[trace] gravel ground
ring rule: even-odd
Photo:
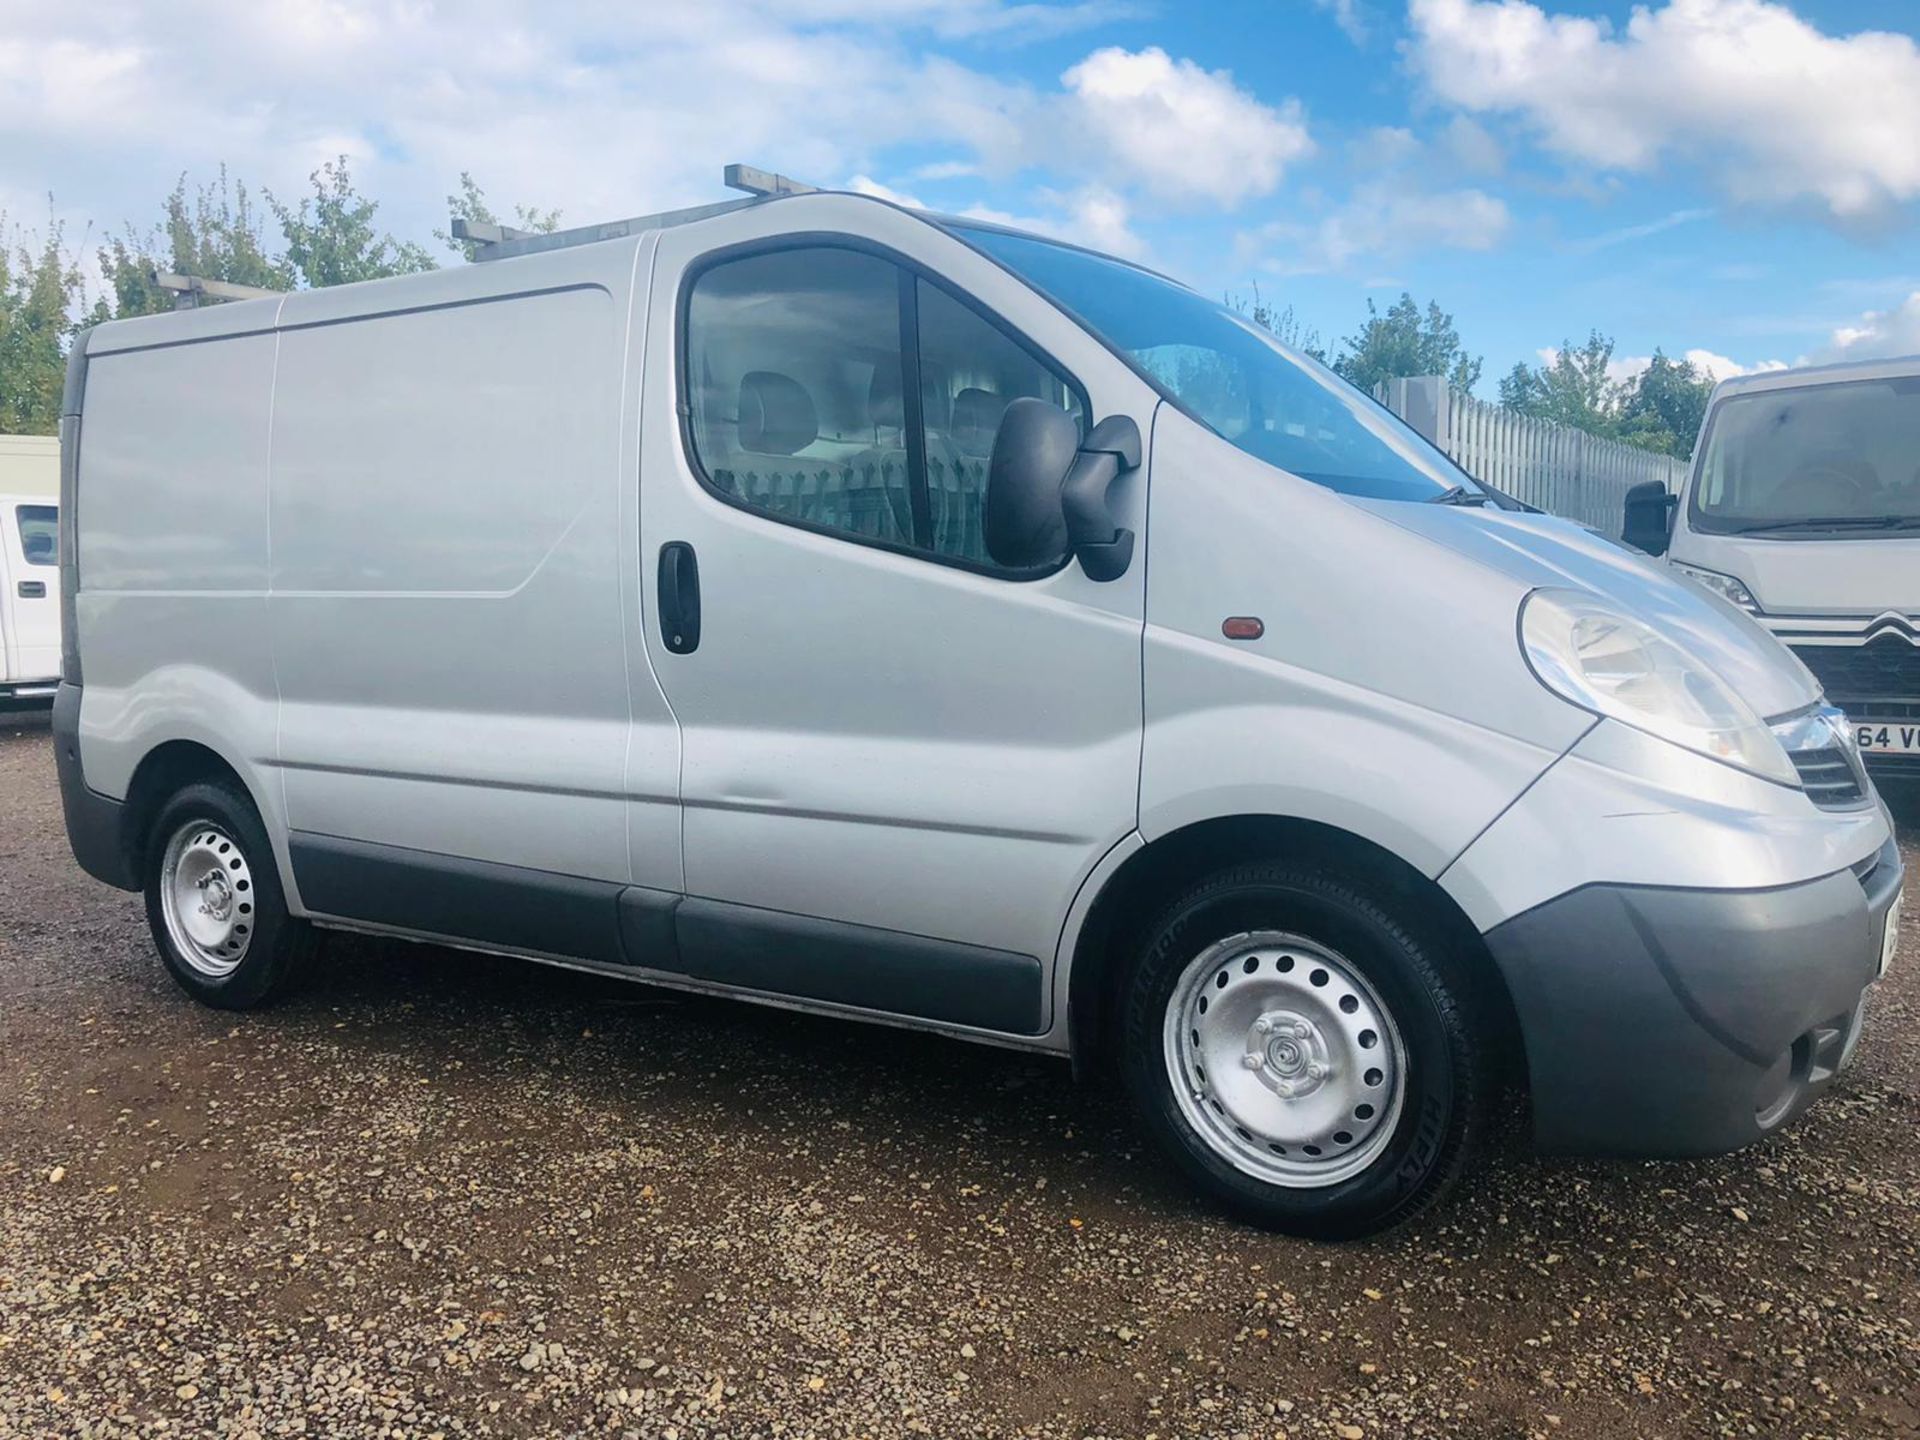
[[[153,956],[137,900],[87,881],[67,854],[45,720],[0,717],[0,1205],[0,1435],[447,1435],[1182,1437],[1920,1435],[1920,924],[1912,925],[1854,1068],[1803,1124],[1757,1149],[1713,1162],[1549,1165],[1530,1156],[1515,1120],[1486,1166],[1447,1207],[1382,1240],[1331,1249],[1263,1235],[1212,1216],[1144,1151],[1112,1096],[1071,1083],[1064,1067],[942,1040],[670,995],[432,947],[337,939],[321,981],[283,1008],[240,1018],[199,1009],[177,992]]]

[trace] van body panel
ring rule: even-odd
[[[1920,537],[1905,535],[1874,536],[1871,531],[1846,539],[1795,537],[1758,538],[1700,532],[1678,524],[1669,554],[1671,560],[1734,576],[1746,583],[1770,616],[1874,617],[1889,612],[1920,618]]]
[[[1141,734],[1140,647],[1145,565],[1104,586],[1071,564],[1041,579],[1012,580],[799,528],[717,499],[695,474],[680,426],[648,425],[643,439],[641,552],[650,566],[669,542],[690,543],[698,556],[702,614],[700,646],[691,654],[670,654],[656,624],[646,630],[652,660],[682,728],[686,889],[690,895],[1052,961],[1071,902],[1098,860],[1135,828]],[[716,249],[784,235],[850,237],[933,272],[948,286],[1011,322],[1087,391],[1096,417],[1129,413],[1147,434],[1158,397],[1128,368],[998,266],[915,216],[838,196],[803,196],[660,234],[646,388],[656,403],[677,392],[679,296],[689,267]],[[1109,497],[1122,522],[1144,532],[1147,475],[1132,474]]]
[[[1666,567],[1575,522],[1554,516],[1437,506],[1373,504],[1378,511],[1391,509],[1393,522],[1440,540],[1453,551],[1495,567],[1532,587],[1561,586],[1598,591],[1626,602],[1638,616],[1677,638],[1730,683],[1762,718],[1770,718],[1802,709],[1818,700],[1818,688],[1804,670],[1782,655],[1776,641],[1746,613],[1678,578]]]
[[[84,447],[78,468],[75,529],[85,554],[84,581],[73,607],[87,674],[78,719],[88,785],[101,795],[123,799],[139,764],[164,743],[186,740],[212,751],[239,775],[261,810],[285,873],[283,797],[271,766],[276,755],[277,697],[267,611],[268,536],[265,485],[276,344],[269,326],[279,302],[248,302],[245,316],[202,311],[99,327],[89,334]]]
[[[636,244],[560,253],[504,272],[481,267],[407,287],[404,306],[377,310],[373,289],[300,293],[284,307],[272,448],[272,624],[281,702],[279,752],[289,820],[295,830],[608,882],[679,884],[674,747],[656,740],[671,718],[648,676],[627,673],[624,496],[635,480],[621,465],[631,324]],[[652,729],[650,773],[629,774],[632,733]],[[639,844],[628,854],[632,811]]]
[[[1712,889],[1738,875],[1744,889],[1786,886],[1834,873],[1874,855],[1893,832],[1883,803],[1846,811],[1818,810],[1800,790],[1778,785],[1610,720],[1602,720],[1512,805],[1439,878],[1477,927],[1486,930],[1585,884]]]
[[[279,296],[172,311],[108,322],[92,328],[86,354],[89,359],[112,354],[255,335],[272,334],[282,306],[291,296]],[[87,407],[92,405],[91,391],[84,396]]]
[[[1147,733],[1142,780],[1141,831],[1150,840],[1190,823],[1220,815],[1269,814],[1321,821],[1373,841],[1429,876],[1435,875],[1592,723],[1592,717],[1552,697],[1527,672],[1510,628],[1487,624],[1488,614],[1516,615],[1527,585],[1385,520],[1374,509],[1261,464],[1168,406],[1155,428],[1153,465],[1170,480],[1154,490],[1148,535],[1149,615],[1145,646]],[[1265,633],[1251,642],[1226,640],[1220,627],[1228,616],[1259,616]],[[1278,533],[1311,534],[1314,542],[1275,551]],[[1434,508],[1398,501],[1381,510]]]

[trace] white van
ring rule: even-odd
[[[57,507],[42,496],[0,493],[0,706],[16,702],[46,702],[54,696],[60,673],[60,601],[58,592]]]
[[[1359,1235],[1413,1214],[1460,1174],[1503,1072],[1523,1061],[1539,1143],[1554,1150],[1684,1156],[1744,1145],[1801,1113],[1852,1052],[1866,990],[1892,950],[1902,868],[1888,816],[1810,675],[1748,617],[1615,544],[1486,494],[1374,403],[1216,303],[1139,267],[1021,232],[813,192],[494,247],[531,252],[459,269],[99,326],[76,351],[63,428],[69,646],[54,727],[71,844],[92,875],[144,894],[159,953],[185,990],[212,1006],[255,1007],[282,991],[312,954],[315,927],[376,931],[1056,1054],[1128,1092],[1169,1159],[1241,1215],[1302,1234]]]
[[[1684,494],[1671,498],[1643,489],[1630,501],[1628,538],[1749,613],[1793,649],[1849,720],[1869,770],[1882,779],[1920,780],[1920,356],[1771,372],[1722,382],[1713,394]]]

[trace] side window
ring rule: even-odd
[[[924,419],[931,547],[935,553],[990,565],[982,534],[988,462],[1003,412],[1013,399],[1038,397],[1070,411],[1086,430],[1086,418],[1076,391],[1005,332],[936,286],[917,280],[920,386]]]
[[[33,565],[56,566],[58,561],[57,528],[57,508],[53,506],[22,505],[15,507],[22,548],[26,561]]]
[[[883,259],[842,248],[782,250],[724,262],[701,273],[693,283],[687,310],[687,396],[694,455],[712,486],[762,513],[902,545],[914,543],[900,309],[901,271]]]

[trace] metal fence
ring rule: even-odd
[[[1622,531],[1625,494],[1635,484],[1655,479],[1677,494],[1688,470],[1685,462],[1548,421],[1522,416],[1453,389],[1441,376],[1388,380],[1375,388],[1375,397],[1416,429],[1475,478],[1540,509],[1575,520],[1617,538]]]

